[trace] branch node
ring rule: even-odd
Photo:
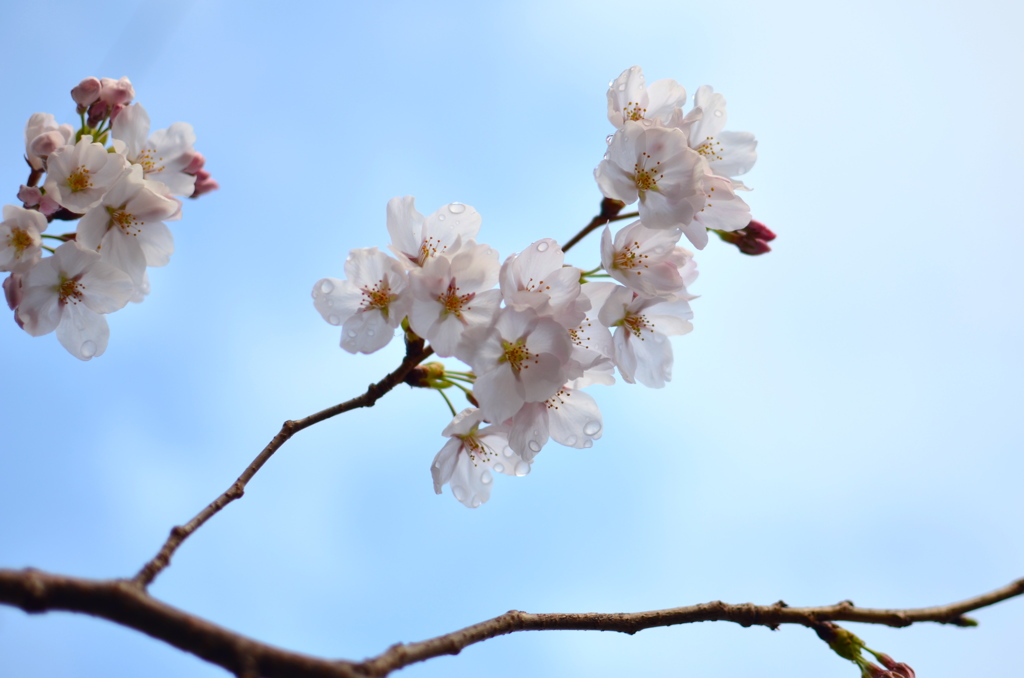
[[[184,539],[188,534],[185,527],[181,525],[175,525],[170,531],[170,536],[175,539]]]

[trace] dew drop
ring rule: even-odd
[[[328,294],[332,292],[334,288],[333,283],[328,280],[323,280],[320,285],[320,291],[324,294]]]
[[[515,475],[519,477],[522,477],[528,474],[530,470],[530,464],[524,461],[521,461],[516,464],[514,471]]]
[[[610,145],[614,137],[614,135],[608,135],[606,138],[606,143]]]
[[[455,499],[461,502],[464,496],[463,488],[459,487],[452,487],[452,492]]]
[[[493,477],[489,471],[485,470],[481,477],[481,482],[485,485],[489,484],[493,481]]]
[[[644,119],[640,121],[642,125],[643,126],[648,128],[652,126],[653,122],[649,120],[645,119]]]
[[[608,86],[610,88],[612,88],[614,84],[614,81],[609,81]]]
[[[448,205],[448,210],[453,214],[460,214],[466,211],[466,207],[464,204],[457,202],[453,202]]]
[[[575,446],[578,440],[577,436],[571,435],[565,439],[565,445],[570,446]]]
[[[624,83],[621,83],[617,88],[620,92],[625,90],[626,86]]]
[[[471,501],[471,508],[478,508],[482,503],[478,496],[474,496],[472,500]]]
[[[514,453],[514,452],[511,447],[507,446],[506,446],[503,451],[504,456],[507,457],[512,457]]]
[[[332,314],[327,318],[329,324],[337,326],[341,324],[341,320],[339,316]],[[354,332],[350,331],[350,335],[354,335]]]
[[[326,306],[331,307],[335,306],[334,305],[334,301],[332,299],[328,299],[326,302]]]
[[[354,338],[357,336],[357,332],[354,330],[349,330],[348,333],[347,333],[350,338]]]
[[[600,422],[595,420],[591,420],[584,425],[583,432],[588,436],[593,436],[600,432],[602,427]]]
[[[444,221],[446,218],[446,216],[442,214],[441,214],[437,216],[440,221]]]
[[[503,464],[499,463],[495,463],[497,464],[494,464],[494,470],[500,473],[503,473],[505,468]]]
[[[542,241],[541,242],[537,244],[536,249],[540,252],[544,252],[548,250],[549,246],[548,242]]]
[[[541,450],[541,445],[536,441],[532,440],[528,442],[528,447],[532,452],[537,453]]]
[[[583,446],[586,450],[587,449],[591,448],[593,445],[593,441],[588,439],[584,442]]]
[[[376,330],[371,329],[367,330],[367,335],[371,337],[375,336],[376,332],[374,331]]]
[[[715,110],[714,113],[715,117],[721,117],[723,114],[724,113],[720,110]]]
[[[91,340],[86,340],[81,346],[80,351],[81,357],[88,359],[95,356],[97,348],[95,343]]]
[[[608,156],[609,157],[607,153],[606,152],[603,156],[603,160],[608,160]]]

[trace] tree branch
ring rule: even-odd
[[[298,420],[285,421],[280,430],[230,487],[202,510],[186,524],[173,527],[169,536],[159,551],[130,581],[145,590],[170,563],[170,559],[184,540],[231,502],[243,496],[246,485],[278,449],[296,433],[317,423],[354,409],[373,406],[377,400],[401,383],[413,368],[433,353],[433,348],[425,347],[422,339],[407,335],[406,356],[398,367],[378,382],[371,384],[363,394],[354,398]]]
[[[467,646],[516,631],[565,630],[602,630],[633,634],[643,629],[706,621],[729,621],[745,626],[766,626],[773,629],[786,623],[815,628],[825,621],[854,622],[901,627],[924,621],[970,627],[976,623],[963,615],[1024,593],[1024,578],[999,589],[949,605],[910,609],[882,609],[858,608],[849,601],[822,607],[790,607],[781,601],[771,605],[729,604],[719,601],[690,606],[635,613],[561,613],[539,614],[511,611],[497,617],[433,639],[409,644],[396,644],[379,656],[360,662],[321,659],[264,644],[163,603],[150,596],[141,586],[131,580],[91,580],[51,574],[32,569],[20,570],[0,569],[0,602],[33,613],[57,610],[83,613],[100,617],[142,632],[224,668],[243,678],[352,678],[379,677],[408,665],[446,654],[457,654]]]

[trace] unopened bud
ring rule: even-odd
[[[134,97],[135,93],[132,85],[127,77],[123,77],[117,81],[106,77],[101,80],[101,88],[99,96],[99,100],[111,106],[122,105],[126,105],[130,103]]]
[[[84,78],[76,87],[71,90],[71,95],[74,101],[81,107],[83,111],[100,98],[101,86],[100,80],[94,77]]]
[[[98,100],[88,107],[87,121],[87,126],[94,128],[98,127],[103,120],[107,117],[109,109],[108,105],[104,101]]]
[[[887,655],[883,653],[875,653],[876,658],[886,667],[893,678],[916,678],[916,673],[910,666],[902,662],[897,662]]]
[[[60,131],[54,130],[36,136],[29,145],[29,153],[40,158],[44,158],[65,145],[65,137]]]
[[[196,180],[194,190],[190,197],[197,198],[203,194],[219,189],[219,184],[216,180],[212,179],[210,173],[204,170],[200,170],[195,174]]]
[[[43,195],[39,203],[38,208],[43,215],[49,217],[54,215],[64,208],[55,200],[49,196]]]
[[[765,226],[766,225],[756,220],[751,220],[749,224],[743,229],[747,234],[763,241],[770,242],[776,238],[776,234]]]
[[[42,191],[37,187],[32,187],[21,185],[18,192],[17,197],[23,204],[27,208],[38,206],[42,198]]]
[[[5,298],[11,310],[16,310],[20,303],[22,298],[22,275],[18,273],[13,273],[3,281],[3,287]],[[15,320],[18,321],[19,327],[23,327],[22,323],[18,320],[17,313],[15,313]]]
[[[436,388],[440,382],[444,380],[445,372],[445,367],[443,363],[437,362],[431,362],[413,368],[408,374],[405,379],[405,383],[413,387],[424,388]]]
[[[205,163],[205,158],[201,153],[193,151],[193,154],[191,159],[187,166],[182,171],[186,174],[196,175],[203,167]]]

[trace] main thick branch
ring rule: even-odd
[[[632,634],[643,629],[706,621],[728,621],[747,626],[759,625],[775,628],[786,623],[814,627],[825,621],[865,623],[901,627],[922,621],[967,626],[976,623],[964,615],[1024,593],[1024,578],[983,595],[947,605],[912,609],[882,609],[860,608],[847,601],[823,607],[790,607],[781,601],[771,605],[729,604],[718,601],[690,606],[635,613],[561,613],[539,614],[511,611],[494,618],[430,640],[408,644],[397,644],[378,656],[362,662],[321,659],[264,644],[163,603],[149,595],[142,586],[130,580],[90,580],[51,574],[34,570],[0,570],[0,602],[33,613],[60,610],[94,615],[142,632],[224,668],[242,678],[356,678],[384,676],[397,669],[441,655],[456,654],[469,645],[517,631],[564,630],[591,630],[614,631]]]

